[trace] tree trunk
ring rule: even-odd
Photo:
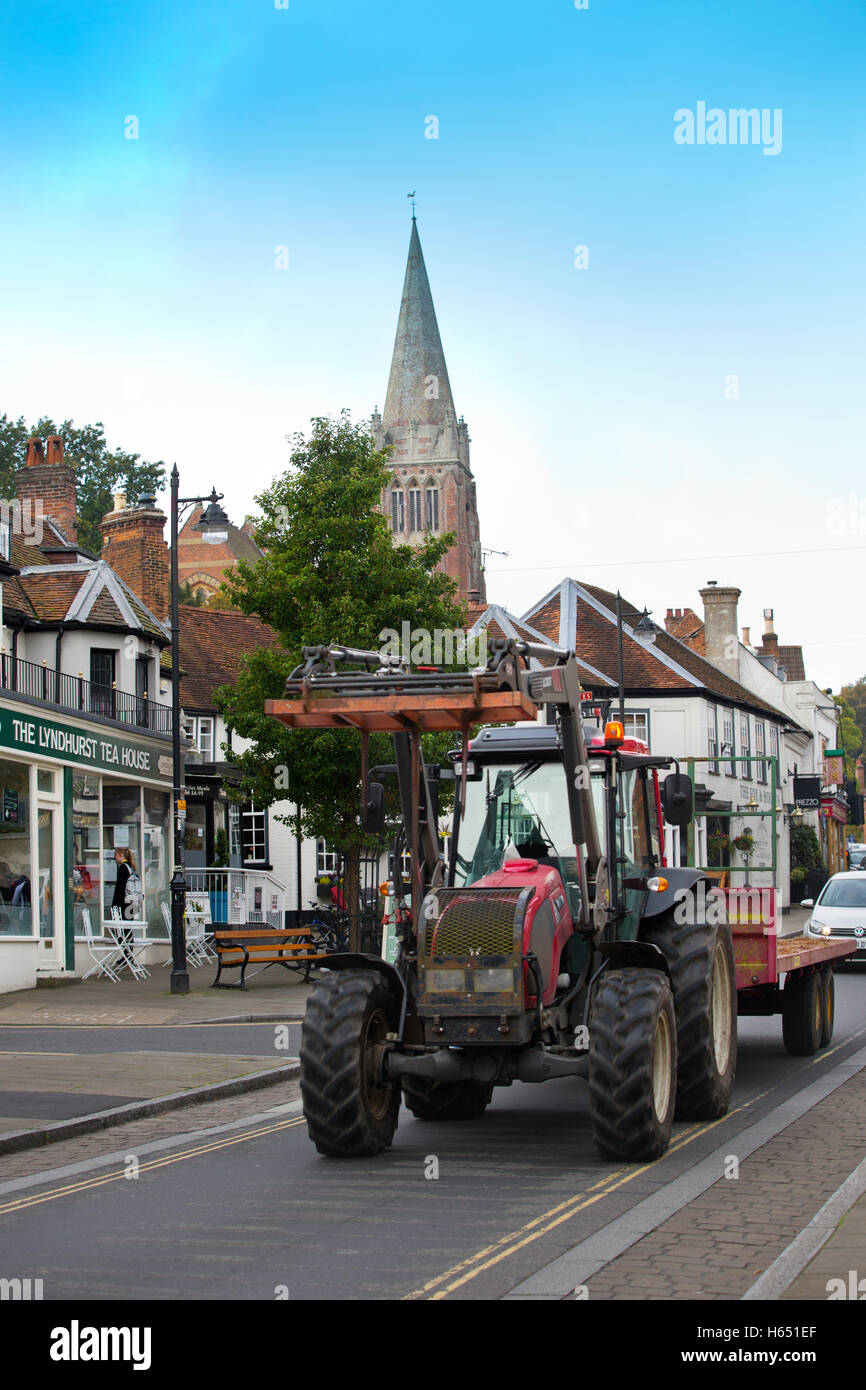
[[[360,952],[361,948],[360,862],[360,850],[358,845],[351,845],[346,848],[344,855],[344,870],[343,893],[349,916],[349,951],[355,953]]]

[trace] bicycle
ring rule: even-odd
[[[348,913],[333,911],[323,908],[315,901],[311,903],[314,913],[310,924],[313,934],[313,944],[319,949],[329,954],[340,953],[348,950],[348,934],[349,920]]]

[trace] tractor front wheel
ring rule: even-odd
[[[441,1122],[470,1120],[481,1116],[492,1098],[493,1089],[491,1085],[468,1080],[455,1082],[441,1082],[425,1077],[408,1075],[403,1077],[402,1087],[404,1103],[414,1117],[422,1121]]]
[[[381,1050],[379,1046],[398,1025],[400,1007],[385,979],[376,971],[331,972],[318,982],[308,1001],[302,1029],[300,1052],[301,1072],[300,1086],[309,1133],[319,1152],[332,1157],[370,1156],[389,1146],[397,1125],[400,1096],[399,1088],[382,1085],[380,1072]]]
[[[612,1157],[636,1161],[660,1158],[669,1144],[675,1106],[677,1075],[677,1037],[673,996],[667,976],[656,970],[633,968],[607,971],[600,977],[590,1017],[589,1086],[591,1119],[594,1137],[602,1152]]]

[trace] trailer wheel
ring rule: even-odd
[[[373,970],[333,972],[319,981],[309,998],[302,1028],[300,1052],[303,1109],[310,1136],[320,1153],[335,1157],[369,1156],[389,1146],[397,1125],[400,1096],[399,1089],[380,1085],[376,1047],[397,1027],[400,1012],[394,995],[383,977]]]
[[[590,1110],[594,1139],[605,1155],[632,1160],[652,1160],[661,1156],[669,1144],[675,1105],[677,1068],[676,1022],[672,992],[666,976],[654,969],[609,970],[600,977],[590,1017],[589,1084]]]
[[[814,1054],[821,1044],[824,1014],[824,990],[820,971],[811,970],[801,975],[789,975],[783,993],[783,1041],[788,1053],[799,1056],[809,1056]]]
[[[733,1090],[736,1070],[737,1020],[736,976],[731,933],[727,922],[679,924],[670,914],[648,921],[641,938],[658,946],[667,960],[673,988],[677,1022],[678,1070],[676,1118],[710,1120],[726,1114]]]
[[[423,1121],[440,1122],[470,1120],[481,1116],[490,1102],[494,1089],[491,1085],[468,1080],[453,1082],[440,1082],[426,1077],[406,1075],[402,1078],[403,1101],[415,1118]]]
[[[824,965],[822,972],[822,1025],[820,1046],[825,1047],[829,1045],[833,1037],[835,1014],[835,980],[833,964],[829,962]]]

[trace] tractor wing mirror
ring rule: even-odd
[[[665,778],[663,785],[663,808],[665,821],[670,825],[682,827],[688,825],[693,817],[693,790],[691,780],[686,774],[672,773]]]
[[[368,793],[362,825],[364,832],[370,834],[379,834],[383,831],[385,824],[385,791],[384,784],[377,782],[369,782]]]

